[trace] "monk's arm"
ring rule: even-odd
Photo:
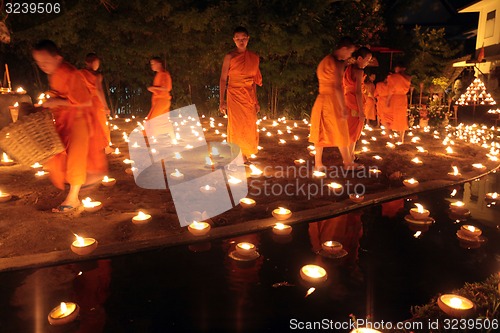
[[[226,97],[225,99],[227,81],[230,63],[231,55],[227,54],[224,59],[223,62],[220,79],[219,85],[220,103],[220,111],[224,113],[227,106],[226,105]]]
[[[107,110],[109,115],[109,108],[108,108],[106,99],[103,91],[102,84],[102,77],[101,75],[97,86],[97,95],[104,107],[104,110]]]
[[[357,69],[353,71],[354,78],[356,83],[356,87],[355,94],[359,117],[365,117],[364,113],[363,100],[362,82],[363,78],[363,71],[359,69]]]

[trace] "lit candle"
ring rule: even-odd
[[[419,146],[417,147],[416,147],[418,152],[421,153],[428,153],[428,151],[423,148],[424,147]]]
[[[447,146],[446,151],[447,154],[452,154],[453,153],[453,149],[449,146]]]
[[[93,200],[89,197],[88,197],[84,199],[83,198],[82,202],[85,211],[90,212],[95,212],[101,209],[102,207],[102,203],[98,201],[91,201]]]
[[[256,250],[256,248],[254,244],[247,242],[241,242],[236,245],[236,252],[240,255],[246,257],[250,257],[255,256]]]
[[[473,167],[480,170],[483,170],[487,167],[480,163],[475,163],[471,165],[473,166]]]
[[[235,185],[242,183],[242,180],[239,179],[230,175],[229,175],[228,179],[228,183]]]
[[[478,237],[482,234],[482,230],[471,225],[463,225],[461,228],[461,230],[466,236],[474,238]]]
[[[341,243],[334,241],[327,241],[323,243],[322,244],[322,249],[326,252],[331,254],[335,254],[340,252],[343,248],[343,246]]]
[[[376,155],[372,157],[376,160],[381,160],[384,158],[380,157],[382,156]]]
[[[323,282],[327,280],[327,273],[325,269],[320,266],[314,265],[306,265],[302,267],[300,271],[300,275],[302,279],[308,282],[314,283],[318,283]]]
[[[251,208],[255,206],[256,205],[256,201],[250,198],[243,198],[239,200],[240,205],[244,208]]]
[[[326,173],[325,172],[317,171],[313,171],[312,177],[313,176],[315,178],[321,179],[326,177]]]
[[[130,147],[135,148],[139,148],[140,147],[137,142],[133,142],[135,143]]]
[[[378,177],[378,175],[382,173],[383,172],[379,169],[375,168],[370,168],[369,171],[372,175],[373,174]]]
[[[210,194],[216,192],[216,188],[209,185],[205,185],[205,186],[200,187],[200,191],[205,194]]]
[[[87,255],[94,251],[97,247],[97,245],[98,245],[96,240],[92,238],[84,238],[76,234],[73,234],[76,236],[76,240],[71,244],[71,251],[79,255]]]
[[[128,159],[123,160],[123,163],[126,164],[133,164],[134,162],[135,161]]]
[[[438,305],[441,310],[447,314],[452,317],[467,317],[474,312],[474,303],[468,299],[464,297],[456,295],[450,294],[446,294],[438,297]]]
[[[330,182],[332,183],[327,184],[328,187],[334,190],[341,189],[343,186],[341,184],[334,182]]]
[[[493,192],[495,193],[488,193],[485,195],[486,199],[490,200],[494,200],[495,201],[499,199],[499,196],[497,192]]]
[[[416,179],[412,178],[408,179],[403,180],[403,185],[409,188],[414,188],[418,186],[419,184],[419,183]]]
[[[175,152],[174,154],[174,158],[177,159],[182,159],[182,157],[180,153],[179,152]]]
[[[448,175],[450,177],[454,179],[460,178],[461,177],[461,173],[459,172],[457,167],[456,166],[452,166],[453,170],[453,172],[449,172]]]
[[[250,176],[253,178],[258,178],[262,176],[263,173],[264,172],[255,166],[256,165],[250,164],[249,167],[251,171]]]
[[[111,187],[115,185],[116,183],[116,179],[114,178],[109,178],[108,176],[104,176],[101,182],[102,185],[106,187]]]
[[[42,165],[39,163],[37,162],[30,166],[31,168],[36,169],[42,168]]]
[[[423,220],[428,218],[430,214],[429,210],[425,209],[424,209],[422,205],[418,203],[414,203],[417,208],[412,208],[410,209],[410,213],[413,218],[417,220]]]
[[[116,148],[114,152],[112,153],[115,155],[120,155],[121,153],[119,149],[120,148]]]
[[[6,202],[10,200],[12,197],[12,195],[8,193],[2,192],[0,189],[0,203]]]
[[[418,165],[422,165],[424,163],[417,157],[416,157],[411,160],[414,164]]]
[[[22,87],[18,87],[16,90],[16,93],[21,94],[25,94],[26,92]]]
[[[278,220],[285,220],[289,219],[292,215],[292,214],[291,210],[281,207],[278,208],[273,210],[272,215]]]
[[[212,156],[216,157],[219,156],[219,152],[217,148],[216,147],[212,147]]]
[[[141,211],[139,211],[137,215],[132,218],[132,221],[133,223],[138,225],[145,224],[151,221],[152,218],[150,214],[147,214]]]
[[[10,166],[10,165],[14,164],[14,161],[8,157],[8,155],[4,152],[3,152],[1,161],[0,161],[2,165],[6,166]]]
[[[292,227],[288,225],[286,225],[282,223],[276,223],[273,228],[273,233],[277,235],[289,235],[292,231]]]
[[[298,160],[294,160],[294,164],[297,166],[299,166],[305,164],[306,161],[303,159],[296,159]]]
[[[360,203],[361,202],[364,200],[364,196],[362,195],[354,194],[350,194],[349,196],[350,200],[356,203]]]
[[[67,324],[73,321],[78,317],[80,308],[76,303],[68,302],[61,302],[58,306],[51,310],[48,316],[48,320],[51,325],[55,326]]]
[[[466,212],[467,210],[467,209],[462,201],[458,201],[451,203],[450,206],[451,211],[454,213],[460,214]]]
[[[205,235],[210,231],[211,227],[210,223],[204,222],[200,222],[194,221],[189,225],[188,226],[188,230],[192,235],[197,236],[201,236]]]
[[[183,180],[184,178],[184,174],[183,174],[177,169],[175,169],[175,172],[171,173],[170,174],[171,178],[175,179],[176,180]]]
[[[48,174],[49,172],[41,170],[42,171],[37,171],[35,175],[36,176],[40,178],[41,178]]]

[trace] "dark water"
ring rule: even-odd
[[[454,198],[464,201],[473,215],[466,221],[458,221],[448,215],[451,188],[393,201],[324,221],[293,226],[292,238],[277,237],[269,230],[234,238],[222,239],[211,243],[177,247],[96,261],[0,274],[0,332],[231,332],[282,332],[291,330],[291,321],[316,321],[326,319],[336,322],[348,322],[350,313],[357,317],[396,322],[410,318],[410,306],[426,304],[436,294],[449,292],[467,282],[481,281],[499,270],[500,240],[499,225],[499,205],[488,206],[484,199],[486,192],[500,192],[499,175],[494,175],[460,186]],[[417,239],[404,218],[415,201],[429,209],[436,222]],[[77,302],[81,308],[79,320],[61,327],[49,326],[47,319],[48,312],[62,301]],[[305,294],[310,286],[300,280],[299,271],[304,264],[319,264],[328,271],[328,281],[306,298]],[[455,233],[465,223],[480,227],[488,241],[477,249],[462,247]],[[261,256],[252,262],[234,261],[228,255],[241,240],[255,243]],[[328,258],[315,253],[321,248],[321,242],[332,239],[340,241],[349,254],[342,258]],[[274,285],[285,281],[294,286]]]

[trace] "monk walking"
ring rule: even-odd
[[[376,119],[377,114],[376,109],[376,103],[374,95],[375,91],[375,86],[374,82],[376,77],[375,74],[370,74],[366,79],[364,83],[365,106],[365,114],[369,124],[373,124],[373,123]]]
[[[259,67],[259,56],[254,52],[247,50],[247,47],[250,36],[246,28],[242,27],[237,27],[234,31],[233,38],[236,48],[224,57],[220,79],[219,89],[220,93],[220,111],[228,116],[227,141],[235,144],[240,147],[245,163],[249,163],[247,157],[258,152],[258,145],[259,139],[257,129],[257,114],[260,110],[256,92],[256,85],[262,86],[262,76]]]
[[[173,127],[168,117],[172,98],[170,93],[172,89],[172,80],[169,72],[165,70],[164,64],[161,58],[157,57],[153,57],[150,61],[151,68],[156,74],[152,86],[147,88],[152,94],[152,105],[147,117],[148,121],[146,124],[148,135],[155,136],[165,133],[169,135],[171,140],[175,140],[175,135]],[[165,115],[161,122],[155,121],[151,122],[151,120],[162,115]]]
[[[387,104],[389,119],[391,123],[390,129],[399,132],[401,139],[400,143],[404,143],[404,136],[405,132],[408,128],[408,122],[407,113],[408,105],[407,94],[410,88],[411,82],[411,77],[405,74],[405,66],[399,62],[394,69],[395,73],[388,76],[387,81],[388,91]]]
[[[107,105],[102,86],[103,77],[101,73],[98,72],[100,65],[100,58],[94,53],[88,53],[85,59],[86,68],[81,70],[88,88],[92,96],[92,103],[93,111],[100,127],[101,127],[103,133],[106,138],[107,142],[104,148],[106,153],[107,154],[111,153],[113,149],[108,145],[111,144],[110,132],[107,120],[107,118],[110,114],[110,110]]]
[[[317,75],[319,83],[319,93],[313,106],[311,114],[311,124],[309,141],[313,143],[316,149],[315,162],[315,170],[325,169],[322,159],[324,147],[338,147],[343,159],[343,164],[345,168],[351,169],[356,167],[349,152],[349,133],[347,119],[349,111],[345,104],[344,97],[343,77],[345,66],[345,60],[350,58],[356,47],[350,38],[344,37],[338,43],[332,54],[327,55],[319,64],[317,70]]]
[[[365,47],[361,47],[353,53],[353,58],[355,58],[355,62],[347,67],[343,79],[345,99],[346,106],[350,111],[347,117],[347,121],[349,130],[349,152],[351,161],[354,161],[355,157],[354,153],[356,143],[360,138],[366,116],[365,115],[365,97],[363,93],[364,87],[364,74],[363,70],[368,64],[371,61],[372,55],[371,51]]]
[[[382,81],[377,83],[375,89],[374,96],[376,99],[376,105],[378,122],[379,126],[382,125],[386,127],[388,126],[387,119],[386,114],[387,116],[387,98],[388,94],[387,85],[387,77]]]
[[[80,205],[79,194],[80,189],[83,184],[90,183],[101,179],[106,172],[107,166],[102,143],[107,141],[104,136],[98,136],[102,131],[100,127],[96,128],[97,120],[93,118],[91,94],[86,86],[82,73],[65,61],[55,43],[48,40],[44,40],[36,44],[32,52],[33,57],[40,69],[48,75],[50,88],[50,98],[42,105],[51,110],[54,116],[56,129],[65,147],[65,151],[51,158],[46,165],[50,172],[51,180],[56,187],[64,190],[64,182],[69,183],[70,187],[69,192],[65,199],[53,212],[63,213],[75,210]]]

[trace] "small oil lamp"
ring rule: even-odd
[[[417,220],[424,220],[428,218],[430,214],[429,210],[425,209],[424,209],[422,205],[418,203],[414,203],[417,208],[412,208],[410,209],[410,213],[413,218]]]
[[[458,295],[450,294],[444,294],[438,298],[438,305],[441,310],[447,314],[452,317],[457,317],[461,318],[470,316],[474,311],[474,303],[468,299],[464,297]]]
[[[336,254],[340,252],[343,248],[343,245],[339,242],[330,240],[322,243],[322,249],[326,252],[332,254]]]
[[[364,196],[362,195],[354,194],[350,194],[349,196],[350,200],[356,203],[360,203],[361,202],[364,200]]]
[[[273,227],[273,233],[276,235],[284,236],[289,235],[292,231],[292,227],[288,225],[286,225],[282,223],[276,223]]]
[[[318,171],[316,170],[315,172],[314,170],[312,175],[314,178],[321,179],[326,177],[326,173],[324,172]]]
[[[487,193],[485,196],[485,198],[492,201],[496,201],[500,199],[500,198],[497,192],[492,192],[494,193]]]
[[[472,238],[476,238],[482,235],[482,230],[478,228],[471,225],[463,225],[462,227],[461,225],[461,230],[465,236],[471,237]]]
[[[89,197],[88,197],[82,200],[82,202],[83,206],[85,211],[90,212],[95,212],[101,209],[102,207],[102,203],[98,201],[91,201],[93,200]]]
[[[111,187],[115,185],[116,184],[116,180],[115,178],[111,178],[107,176],[104,176],[101,182],[102,185],[106,187]]]
[[[458,214],[462,214],[466,212],[467,210],[464,203],[461,201],[457,201],[450,204],[450,209],[453,213]]]
[[[414,164],[419,165],[423,165],[423,162],[417,157],[416,157],[411,160]]]
[[[141,211],[139,211],[137,215],[132,218],[132,222],[137,225],[140,225],[145,224],[151,221],[152,218],[150,214],[147,214]]]
[[[449,172],[448,175],[448,176],[453,179],[457,179],[461,177],[461,173],[459,172],[457,167],[456,166],[452,166],[453,170],[453,172]]]
[[[277,220],[281,220],[280,221],[289,219],[292,215],[292,214],[291,210],[281,207],[278,208],[273,210],[272,214]]]
[[[323,282],[327,280],[327,273],[325,269],[320,266],[316,265],[306,265],[301,268],[300,273],[301,278],[305,281],[312,283],[319,283]]]
[[[11,194],[3,192],[0,189],[0,203],[6,202],[10,200],[11,200],[12,196]]]
[[[71,245],[71,251],[79,255],[87,255],[94,251],[97,247],[98,243],[97,242],[94,238],[84,238],[76,234],[74,234],[76,238],[76,239]]]
[[[209,223],[205,222],[200,222],[194,221],[189,225],[188,226],[188,230],[192,235],[197,236],[203,236],[207,234],[210,230],[211,229],[211,225]]]
[[[408,179],[403,180],[403,185],[406,187],[410,188],[414,188],[418,186],[419,184],[419,183],[416,179],[412,178]]]
[[[250,164],[249,167],[251,171],[250,176],[253,178],[258,178],[262,176],[263,173],[264,172],[255,166],[256,165]]]
[[[298,160],[294,160],[294,164],[297,166],[299,166],[304,165],[306,161],[303,159],[296,159]]]
[[[14,160],[10,159],[8,155],[4,152],[3,151],[2,158],[0,161],[0,164],[6,166],[10,166],[14,164]]]
[[[254,200],[250,198],[243,198],[239,200],[240,205],[244,208],[251,208],[255,206],[256,204],[255,200]]]
[[[255,256],[256,252],[256,248],[254,244],[247,242],[241,242],[236,245],[236,252],[240,255],[244,257],[251,257]]]
[[[80,309],[76,303],[68,302],[61,302],[58,306],[51,310],[48,316],[48,320],[51,325],[55,326],[64,325],[74,321],[78,317]]]

